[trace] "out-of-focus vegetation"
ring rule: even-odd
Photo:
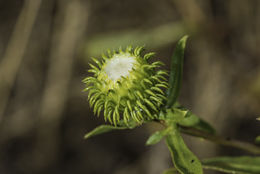
[[[106,48],[114,48],[131,44],[136,45],[145,45],[150,51],[157,51],[157,58],[164,62],[169,70],[170,57],[177,40],[186,33],[190,35],[184,67],[184,77],[180,100],[183,105],[188,107],[195,113],[215,125],[218,132],[227,137],[232,137],[252,141],[260,134],[260,122],[255,119],[260,116],[260,67],[260,1],[256,0],[247,1],[243,0],[167,0],[163,1],[149,0],[116,1],[110,0],[97,1],[91,0],[34,0],[8,1],[0,0],[0,173],[6,174],[29,173],[38,174],[42,173],[117,174],[146,174],[157,174],[172,165],[167,148],[160,143],[152,147],[145,147],[145,140],[151,132],[157,129],[157,125],[151,125],[130,131],[114,132],[84,141],[83,137],[85,133],[103,121],[93,116],[86,99],[86,94],[82,92],[84,86],[81,80],[88,75],[87,70],[90,55],[98,57]],[[245,152],[236,151],[187,137],[186,141],[194,153],[199,157],[210,157],[218,155],[241,155]]]

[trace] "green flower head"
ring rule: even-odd
[[[88,91],[88,98],[91,107],[94,107],[94,113],[99,116],[102,110],[104,113],[104,119],[112,124],[116,125],[123,121],[127,124],[131,119],[140,124],[144,121],[158,118],[158,113],[161,107],[165,104],[166,100],[165,94],[163,88],[168,88],[168,84],[165,76],[167,72],[163,70],[157,70],[163,63],[157,61],[150,64],[148,61],[155,53],[149,53],[142,56],[143,47],[138,47],[134,49],[128,46],[124,52],[122,49],[113,52],[109,51],[107,55],[102,54],[102,60],[93,59],[97,66],[90,64],[91,68],[89,71],[95,75],[86,78],[82,81],[86,84],[86,91]]]

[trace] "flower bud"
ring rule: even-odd
[[[102,110],[104,113],[104,117],[105,121],[108,121],[116,126],[119,122],[124,121],[126,125],[131,119],[140,124],[144,121],[150,120],[158,118],[158,114],[162,106],[164,106],[166,99],[163,88],[168,88],[168,84],[165,75],[168,75],[166,71],[157,69],[163,64],[159,61],[150,64],[148,61],[155,53],[149,53],[141,56],[144,47],[138,47],[133,50],[132,47],[127,47],[125,51],[121,49],[113,52],[108,51],[108,56],[102,54],[102,60],[93,59],[97,66],[90,64],[91,68],[89,71],[95,75],[86,78],[82,81],[86,84],[86,91],[88,91],[88,98],[90,106],[94,108],[94,113],[99,116]]]

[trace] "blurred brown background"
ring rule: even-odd
[[[171,159],[164,142],[158,144],[151,147],[145,147],[145,141],[152,132],[161,127],[151,124],[129,131],[120,131],[98,136],[86,141],[83,138],[84,134],[103,122],[103,118],[95,118],[87,102],[87,94],[82,92],[84,85],[81,81],[87,74],[88,64],[91,56],[98,57],[106,49],[129,45],[146,45],[147,51],[157,51],[157,58],[166,63],[167,70],[177,40],[186,34],[190,35],[186,51],[183,86],[180,98],[181,103],[195,113],[213,124],[219,133],[225,136],[253,142],[255,137],[260,134],[260,122],[255,120],[260,114],[260,0],[254,0],[119,0],[0,0],[0,174],[7,174],[120,174],[158,174],[171,166]],[[218,155],[242,155],[247,153],[220,146],[216,146],[209,142],[184,136],[189,146],[199,158],[212,157]]]

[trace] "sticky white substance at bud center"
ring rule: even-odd
[[[111,59],[106,62],[106,66],[105,66],[104,70],[110,79],[114,81],[114,82],[121,78],[121,76],[126,77],[127,77],[132,69],[134,64],[136,61],[135,57],[130,55],[131,54],[115,54]]]

